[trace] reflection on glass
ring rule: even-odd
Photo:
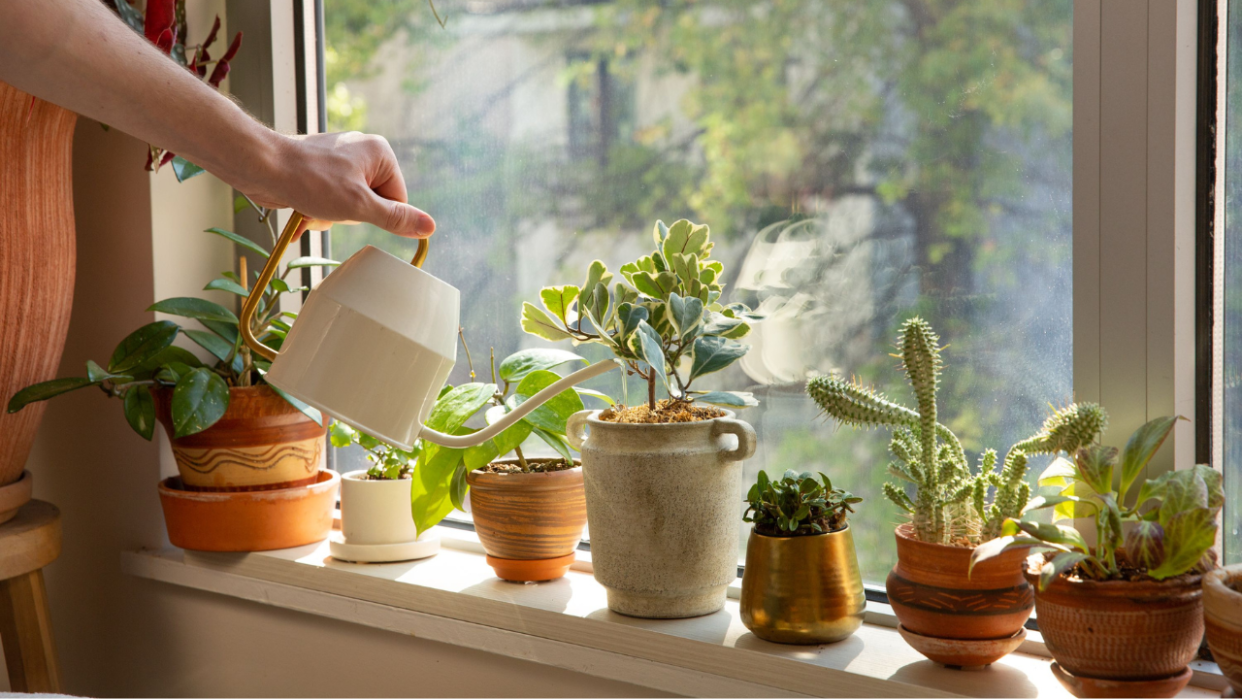
[[[1224,134],[1216,146],[1224,148],[1225,167],[1218,177],[1223,177],[1224,189],[1223,205],[1224,209],[1224,254],[1223,289],[1217,290],[1223,297],[1224,362],[1222,436],[1226,498],[1223,530],[1225,558],[1229,564],[1242,562],[1242,514],[1238,505],[1242,500],[1242,413],[1242,139],[1231,133],[1242,120],[1242,85],[1238,84],[1238,76],[1242,76],[1242,0],[1230,0],[1227,10],[1225,51],[1227,56],[1217,78],[1225,83],[1225,124],[1217,124],[1217,133]]]
[[[949,346],[941,412],[970,452],[1011,444],[1038,427],[1050,404],[1068,403],[1071,396],[1071,2],[991,3],[782,1],[520,3],[498,0],[436,3],[448,26],[442,30],[423,3],[326,0],[329,108],[332,128],[365,128],[388,136],[401,160],[413,202],[434,214],[440,226],[425,268],[462,289],[462,319],[481,375],[489,345],[500,356],[541,341],[521,333],[519,308],[545,285],[573,283],[595,257],[614,268],[648,249],[653,221],[685,218],[710,224],[726,273],[726,300],[744,301],[768,314],[751,336],[751,354],[705,387],[754,391],[762,405],[741,414],[759,430],[760,450],[746,465],[748,481],[760,470],[828,471],[835,483],[866,498],[853,522],[866,578],[881,582],[892,559],[895,511],[879,493],[888,461],[886,433],[839,430],[821,419],[801,388],[811,372],[852,373],[903,399],[909,395],[889,356],[896,327],[913,313],[928,317]],[[367,227],[336,227],[333,248],[342,258],[367,243],[409,256],[414,246]],[[607,375],[593,387],[620,397],[620,377]],[[468,370],[461,360],[452,381],[464,381]]]

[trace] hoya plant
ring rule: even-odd
[[[403,450],[380,440],[366,433],[358,431],[343,423],[334,421],[329,430],[329,438],[332,445],[337,448],[344,448],[355,444],[366,452],[366,459],[371,465],[365,473],[369,480],[395,480],[411,478],[416,460],[421,448],[421,442],[416,443],[411,450]]]
[[[926,321],[916,317],[904,322],[898,340],[900,362],[915,395],[918,408],[909,409],[860,384],[834,376],[816,376],[808,382],[807,391],[827,416],[854,427],[886,427],[894,431],[889,449],[896,458],[887,469],[898,481],[884,484],[884,494],[901,509],[910,514],[917,539],[933,543],[974,545],[999,537],[1004,521],[1021,513],[1031,494],[1026,479],[1029,457],[1039,454],[1074,453],[1095,440],[1105,427],[1107,416],[1101,407],[1092,403],[1074,404],[1053,413],[1036,434],[1012,446],[998,468],[997,452],[989,449],[981,454],[977,473],[972,472],[959,438],[939,420],[937,395],[942,367],[940,340]],[[903,485],[913,484],[915,495],[910,498]]]
[[[582,286],[567,285],[543,288],[540,293],[542,308],[528,302],[523,305],[522,329],[551,342],[570,340],[575,344],[589,343],[602,345],[626,363],[630,374],[640,376],[647,384],[647,405],[655,412],[657,387],[663,387],[671,399],[684,402],[698,401],[734,407],[757,405],[750,393],[692,390],[692,383],[701,377],[727,368],[746,354],[749,346],[737,341],[751,331],[748,321],[756,317],[742,304],[721,305],[723,265],[709,256],[713,247],[708,226],[681,220],[669,226],[658,220],[652,231],[656,250],[619,268],[620,280],[599,259],[591,263]]]
[[[745,522],[753,522],[756,532],[769,536],[799,536],[838,531],[845,528],[847,513],[853,513],[852,505],[862,502],[862,498],[845,491],[833,488],[830,478],[821,472],[818,478],[809,472],[800,474],[788,469],[779,480],[772,480],[761,470],[746,497],[747,508],[743,518]]]
[[[1088,580],[1145,579],[1161,580],[1191,572],[1204,572],[1215,566],[1209,553],[1218,533],[1217,516],[1224,502],[1221,474],[1205,465],[1169,472],[1142,482],[1132,502],[1127,502],[1140,474],[1174,428],[1179,417],[1161,417],[1147,423],[1134,432],[1123,450],[1094,443],[1077,450],[1072,461],[1062,458],[1055,461],[1039,476],[1039,485],[1060,488],[1057,495],[1034,498],[1022,514],[1048,508],[1053,510],[1052,524],[1011,517],[1003,523],[1002,536],[977,548],[972,555],[971,567],[1009,549],[1028,546],[1046,549],[1055,554],[1042,565],[1039,586],[1042,591],[1058,576],[1071,571]],[[1097,534],[1094,547],[1073,527],[1057,523],[1078,517],[1093,517]]]
[[[151,440],[156,420],[152,388],[171,388],[170,408],[175,437],[183,437],[203,431],[219,421],[229,406],[230,388],[261,385],[271,362],[253,355],[239,333],[239,320],[231,309],[198,297],[177,297],[159,301],[146,310],[196,320],[201,329],[162,319],[142,326],[123,339],[103,365],[88,359],[85,376],[60,378],[28,386],[11,397],[6,408],[11,414],[34,402],[46,400],[81,388],[96,387],[111,397],[121,399],[128,424],[144,439]],[[296,314],[280,310],[279,297],[287,293],[299,293],[305,288],[290,286],[289,275],[297,269],[315,266],[334,266],[340,263],[319,257],[301,257],[281,266],[266,288],[251,323],[254,334],[267,345],[279,349]],[[245,257],[239,257],[240,274],[227,270],[203,289],[229,292],[244,299],[253,280],[248,279]],[[262,246],[231,231],[213,227],[206,231],[267,258],[269,254]],[[271,385],[272,390],[317,423],[323,421],[320,412]],[[262,208],[243,198],[240,203],[254,208],[275,243],[274,210]],[[206,350],[211,360],[204,362],[188,350],[173,343],[181,335]]]
[[[423,441],[416,445],[416,464],[412,489],[412,511],[418,531],[423,532],[438,523],[454,509],[462,509],[467,488],[466,473],[482,468],[499,458],[512,454],[522,472],[529,472],[542,468],[526,458],[522,445],[533,436],[550,446],[562,459],[572,464],[574,457],[566,436],[566,422],[571,415],[584,409],[583,396],[590,396],[611,405],[614,401],[604,394],[581,387],[573,387],[560,393],[484,444],[468,448],[450,448]],[[475,373],[471,362],[471,382],[443,388],[426,423],[428,427],[449,434],[468,434],[477,430],[465,425],[471,418],[481,413],[485,422],[490,425],[531,397],[562,378],[553,369],[588,362],[577,354],[559,349],[539,348],[517,351],[496,365],[494,354],[491,359],[491,382],[475,382]]]

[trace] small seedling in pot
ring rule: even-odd
[[[412,450],[406,451],[390,445],[340,422],[332,422],[329,433],[330,443],[337,448],[344,448],[355,444],[366,451],[366,458],[371,464],[366,473],[368,480],[389,480],[406,479],[412,477],[414,466],[422,447],[417,441]]]
[[[847,513],[853,513],[852,505],[862,502],[862,498],[845,491],[833,488],[830,478],[825,474],[797,473],[788,469],[780,480],[771,480],[763,470],[759,472],[756,483],[750,489],[746,499],[748,506],[743,518],[747,522],[753,522],[757,533],[765,535],[785,537],[817,534],[842,530],[846,526]]]

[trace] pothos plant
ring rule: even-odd
[[[862,498],[845,491],[833,488],[830,478],[821,472],[818,479],[811,472],[799,473],[788,469],[779,480],[772,480],[761,470],[746,497],[747,507],[743,517],[744,522],[753,522],[755,531],[762,535],[783,537],[809,535],[838,531],[845,528],[848,514],[853,512],[852,505],[862,502]]]
[[[521,325],[526,332],[549,341],[571,340],[574,344],[590,343],[604,346],[627,364],[629,372],[647,381],[647,406],[655,412],[657,386],[663,386],[670,398],[685,402],[697,401],[734,407],[758,405],[750,393],[690,390],[696,379],[726,368],[741,358],[750,347],[737,341],[748,334],[755,315],[743,304],[721,305],[723,265],[709,256],[713,247],[708,226],[680,220],[669,226],[658,220],[653,230],[655,251],[621,267],[618,281],[601,260],[592,261],[582,286],[566,285],[541,289],[542,309],[529,302],[524,304]]]
[[[466,473],[483,467],[512,452],[523,472],[534,469],[521,448],[528,438],[536,436],[570,464],[574,457],[565,434],[568,417],[584,409],[583,396],[590,396],[611,405],[614,401],[603,393],[580,387],[574,387],[559,394],[484,444],[464,449],[449,448],[424,441],[416,444],[414,479],[412,487],[412,512],[418,531],[423,532],[438,523],[454,509],[462,509],[467,488]],[[449,434],[468,434],[476,430],[465,423],[481,411],[487,424],[492,424],[529,398],[562,378],[552,369],[588,361],[577,354],[559,349],[538,348],[519,351],[507,357],[497,366],[493,353],[490,364],[491,383],[478,382],[471,362],[471,382],[443,388],[426,423],[429,428]]]
[[[1132,434],[1123,451],[1094,443],[1077,450],[1072,461],[1062,458],[1055,461],[1039,477],[1039,485],[1060,488],[1058,495],[1037,497],[1025,508],[1023,515],[1045,508],[1053,508],[1053,524],[1012,517],[1004,522],[1002,536],[977,548],[971,558],[971,567],[1009,549],[1029,546],[1049,550],[1055,554],[1042,565],[1039,586],[1043,590],[1059,576],[1071,571],[1089,580],[1150,579],[1161,580],[1194,571],[1205,572],[1215,566],[1209,551],[1214,544],[1218,528],[1217,516],[1224,503],[1221,474],[1205,465],[1165,473],[1154,479],[1144,480],[1132,502],[1126,501],[1140,474],[1174,428],[1179,417],[1161,417],[1147,423]],[[1075,529],[1057,522],[1080,517],[1093,517],[1097,535],[1094,547]]]
[[[404,450],[384,442],[366,433],[358,431],[343,423],[334,421],[329,430],[330,443],[337,448],[344,448],[355,444],[365,451],[367,461],[372,464],[365,473],[369,480],[395,480],[408,478],[412,476],[416,459],[421,449],[421,442],[416,442],[411,450]]]
[[[127,422],[143,439],[151,440],[155,424],[154,387],[171,388],[170,410],[176,438],[201,432],[216,423],[229,407],[230,388],[261,385],[271,362],[253,355],[239,333],[237,316],[228,307],[197,297],[177,297],[159,301],[146,310],[197,320],[203,329],[188,327],[166,320],[155,321],[136,330],[122,340],[104,365],[88,359],[85,376],[60,378],[28,386],[10,398],[7,409],[13,414],[33,402],[46,400],[82,388],[97,387],[108,396],[122,399]],[[299,257],[282,266],[265,289],[251,325],[255,335],[267,345],[279,349],[296,314],[280,310],[279,298],[282,294],[302,292],[306,288],[289,286],[288,275],[295,270],[315,266],[336,266],[339,262],[319,257]],[[253,280],[248,280],[245,257],[239,257],[240,274],[227,270],[203,289],[222,291],[246,298]],[[218,227],[205,230],[266,258],[269,252],[249,239]],[[312,420],[322,422],[320,412],[269,384],[270,388]],[[274,210],[262,208],[243,198],[242,202],[254,208],[275,243]],[[208,352],[212,360],[204,362],[187,349],[172,344],[182,335]]]

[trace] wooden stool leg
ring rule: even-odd
[[[58,663],[54,645],[46,590],[41,569],[0,582],[0,633],[12,691],[58,693],[62,691]]]

